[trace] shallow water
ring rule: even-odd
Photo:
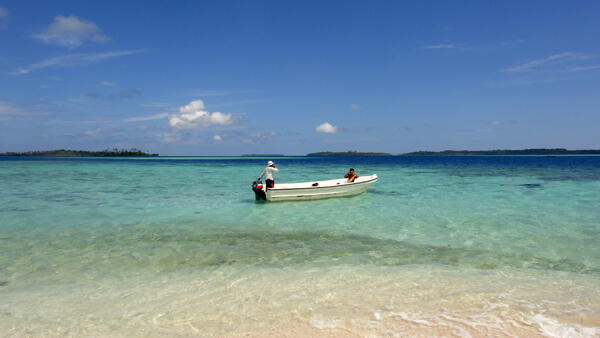
[[[249,185],[260,173],[266,159],[246,158],[183,158],[123,159],[87,158],[65,159],[33,158],[0,158],[0,307],[0,331],[13,335],[234,335],[238,334],[343,335],[502,335],[588,336],[600,333],[600,163],[596,156],[533,157],[523,156],[474,156],[456,157],[422,157],[320,158],[288,157],[275,159],[280,170],[275,182],[305,181],[337,178],[353,166],[362,175],[377,173],[380,179],[366,193],[352,197],[312,201],[256,203]]]

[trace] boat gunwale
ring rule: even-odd
[[[309,190],[323,188],[332,188],[345,186],[349,186],[358,185],[366,183],[371,183],[377,180],[379,178],[377,177],[374,178],[367,181],[360,182],[356,182],[326,186],[313,186],[309,187],[293,188],[267,188],[267,191],[276,191],[295,190]]]

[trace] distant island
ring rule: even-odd
[[[356,151],[336,152],[328,151],[309,153],[305,156],[456,156],[479,155],[596,155],[596,154],[600,155],[600,150],[568,150],[564,148],[533,148],[529,149],[513,150],[508,149],[488,150],[456,150],[434,151],[419,151],[406,153],[395,155],[383,152],[360,152]]]
[[[283,154],[243,154],[242,157],[281,157],[286,156]]]
[[[562,148],[532,148],[534,149],[512,150],[477,150],[473,151],[469,150],[449,150],[434,152],[436,151],[420,151],[401,154],[401,156],[410,156],[433,155],[452,155],[456,156],[467,155],[575,155],[596,154],[600,154],[600,150],[569,150]]]
[[[339,152],[323,151],[325,152],[320,152],[310,153],[305,156],[391,156],[393,155],[389,153],[379,152],[361,152],[355,151]]]
[[[0,156],[29,156],[52,157],[156,157],[160,155],[156,154],[149,154],[137,149],[119,149],[115,148],[113,149],[108,149],[100,151],[69,150],[62,149],[56,150],[40,151],[18,152],[12,152],[0,153]]]

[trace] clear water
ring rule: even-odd
[[[600,332],[600,156],[528,157],[431,157],[274,158],[280,171],[275,182],[292,182],[339,178],[352,166],[362,175],[377,173],[380,179],[366,193],[352,197],[300,202],[256,203],[250,187],[267,160],[256,158],[204,158],[102,159],[0,158],[0,312],[0,331],[13,335],[208,335],[237,334],[261,335],[287,332],[293,335],[504,335],[589,336]]]

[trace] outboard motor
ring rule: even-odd
[[[254,190],[256,200],[258,201],[261,200],[266,200],[266,194],[264,190],[263,189],[263,185],[261,180],[257,180],[253,182],[252,187],[253,192]]]

